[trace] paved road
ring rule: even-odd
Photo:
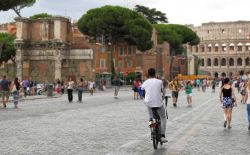
[[[114,99],[111,92],[105,93],[101,93],[91,96],[84,94],[84,99],[83,103],[68,103],[65,96],[58,98],[25,101],[21,103],[19,109],[13,109],[11,104],[8,109],[0,109],[0,154],[10,155],[15,154],[33,155],[40,154],[49,154],[53,155],[58,154],[103,155],[139,155],[198,154],[244,154],[250,154],[250,132],[247,131],[247,123],[245,105],[240,105],[234,109],[234,116],[231,130],[223,129],[223,116],[221,108],[218,102],[218,93],[214,94],[210,92],[205,93],[197,92],[194,93],[194,101],[192,109],[187,107],[185,95],[181,92],[178,108],[168,107],[169,115],[169,119],[167,125],[167,137],[170,141],[154,152],[147,124],[148,119],[146,109],[141,100],[133,100],[133,96],[132,92],[122,91],[120,95],[119,99]]]

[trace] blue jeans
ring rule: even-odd
[[[83,90],[78,90],[78,101],[82,102],[80,101],[82,101],[82,96]]]
[[[248,122],[250,125],[250,104],[247,104],[247,108],[248,118]]]

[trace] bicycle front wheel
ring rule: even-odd
[[[158,145],[158,141],[156,137],[153,137],[153,144],[155,151],[157,149]]]

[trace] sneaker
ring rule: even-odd
[[[149,126],[150,128],[153,123],[153,120],[150,120],[148,124]]]
[[[165,137],[161,137],[161,142],[163,143],[167,143],[168,141]]]
[[[248,129],[250,132],[250,126],[249,124]]]
[[[175,107],[177,107],[177,104],[175,103],[172,105]]]

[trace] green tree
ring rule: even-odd
[[[139,50],[144,51],[149,49],[152,47],[152,43],[151,39],[153,27],[144,17],[136,12],[129,9],[117,6],[104,6],[104,7],[92,9],[82,16],[78,22],[78,27],[81,32],[88,35],[93,37],[96,39],[97,37],[104,36],[106,43],[110,42],[113,44],[117,42],[124,41],[128,42],[129,44],[136,45]]]
[[[14,44],[15,36],[10,36],[9,34],[5,33],[0,33],[0,63],[5,62],[6,62],[11,59],[15,64],[15,57],[16,53],[14,48]]]
[[[186,44],[195,45],[199,44],[200,40],[196,33],[191,30],[191,29],[187,27],[182,25],[172,24],[155,24],[154,26],[158,33],[158,43],[160,44],[164,42],[165,41],[169,42],[171,46],[171,55],[182,54],[185,52],[183,46],[182,48],[182,44]]]
[[[0,11],[7,11],[11,9],[20,17],[21,17],[21,14],[20,13],[23,8],[32,6],[36,1],[37,0],[0,0]]]
[[[28,17],[33,20],[41,18],[48,18],[52,17],[52,15],[45,13],[38,13],[40,14],[35,14],[35,15]]]
[[[160,12],[162,11],[157,11],[155,8],[151,9],[147,7],[139,5],[136,5],[134,9],[137,12],[143,14],[143,16],[147,18],[152,24],[156,24],[160,22],[161,23],[168,23],[168,20],[165,13]]]

